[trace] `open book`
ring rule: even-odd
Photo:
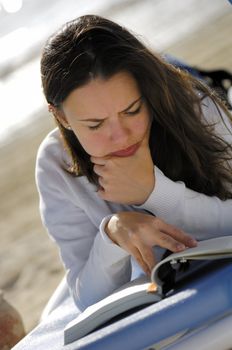
[[[165,297],[166,292],[172,289],[176,283],[188,277],[200,272],[210,261],[218,259],[232,258],[232,236],[224,236],[198,242],[198,246],[193,248],[189,248],[181,252],[171,254],[159,262],[154,268],[151,274],[151,279],[145,276],[141,277],[126,284],[104,299],[90,306],[67,325],[64,331],[64,343],[68,344],[84,336],[109,321],[122,314],[131,310],[136,310],[147,305],[158,302]]]

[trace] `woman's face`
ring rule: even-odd
[[[62,105],[64,114],[63,118],[71,127],[82,146],[89,155],[97,157],[114,156],[131,156],[136,152],[140,145],[142,140],[149,135],[150,123],[150,118],[148,109],[135,80],[129,73],[124,72],[120,72],[108,79],[97,78],[92,80],[82,87],[78,88],[71,92]]]

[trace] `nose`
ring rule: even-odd
[[[111,122],[109,127],[110,129],[110,140],[116,144],[121,145],[127,145],[128,136],[130,135],[130,131],[128,127],[126,126],[124,121],[123,121],[119,118],[118,118]]]

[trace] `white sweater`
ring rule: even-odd
[[[131,260],[129,254],[110,240],[104,231],[104,224],[109,215],[120,211],[129,210],[141,211],[147,210],[169,223],[181,228],[199,240],[214,236],[232,234],[232,200],[222,201],[216,197],[210,197],[193,191],[187,188],[183,182],[175,182],[166,177],[159,169],[155,167],[156,184],[154,190],[146,202],[140,206],[130,206],[104,201],[98,197],[95,186],[89,183],[86,177],[74,177],[65,170],[70,160],[62,145],[58,128],[49,133],[39,148],[36,167],[36,180],[40,198],[40,208],[42,220],[50,235],[58,244],[62,260],[67,271],[67,279],[71,293],[77,305],[81,310],[94,303],[111,293],[115,289],[131,279]],[[209,99],[205,99],[203,107],[206,122],[217,122],[215,127],[217,132],[228,141],[232,143],[232,135],[218,117],[218,111]],[[231,131],[231,126],[225,116],[227,126]]]

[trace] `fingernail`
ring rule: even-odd
[[[183,244],[179,243],[177,245],[176,243],[176,248],[179,252],[180,249],[180,251],[185,249],[187,247]]]
[[[189,240],[190,245],[197,246],[198,242],[194,239],[193,238]]]

